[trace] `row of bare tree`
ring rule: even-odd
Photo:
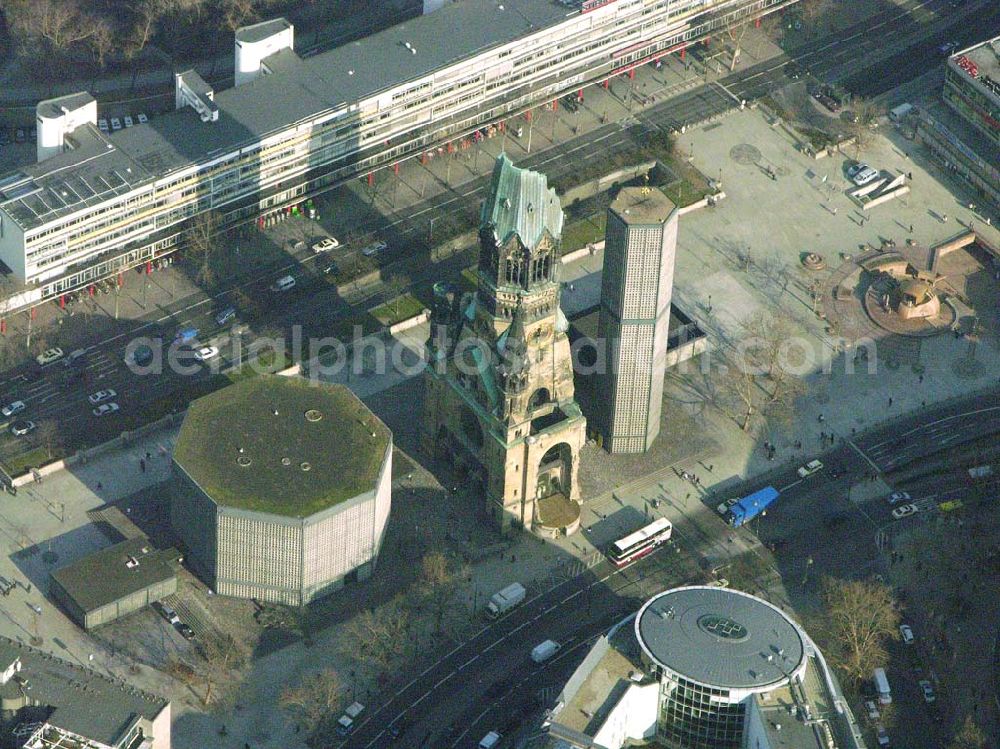
[[[259,10],[270,3],[266,0],[104,0],[0,0],[0,8],[13,38],[20,50],[34,59],[44,59],[45,55],[67,56],[71,54],[90,53],[102,70],[115,53],[128,61],[145,50],[157,32],[173,18],[193,15],[205,24],[218,23],[220,27],[232,31],[257,19]]]

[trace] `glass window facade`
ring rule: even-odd
[[[663,674],[661,680],[661,694],[657,738],[671,749],[741,749],[745,722],[745,702],[732,702],[728,690],[707,687],[676,676]]]

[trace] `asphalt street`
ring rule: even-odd
[[[822,81],[851,68],[854,78],[879,85],[889,67],[898,86],[900,76],[915,77],[941,61],[938,46],[942,40],[966,41],[982,36],[985,29],[1000,28],[1000,5],[972,1],[956,12],[945,0],[907,1],[786,57],[772,59],[675,96],[668,91],[643,90],[643,97],[668,97],[629,120],[613,123],[521,159],[522,165],[547,172],[551,180],[574,169],[574,165],[641,139],[652,128],[677,129],[733,108],[740,99],[754,100],[806,70]],[[199,327],[201,343],[211,343],[230,329],[213,323],[214,313],[226,305],[237,287],[267,295],[267,283],[290,271],[299,278],[299,286],[287,295],[273,295],[273,316],[268,322],[278,325],[307,324],[311,335],[322,335],[331,322],[350,312],[363,311],[366,303],[356,303],[353,309],[317,273],[312,253],[307,248],[278,268],[268,269],[257,278],[212,296],[182,299],[163,309],[156,319],[144,321],[132,331],[88,347],[89,358],[81,373],[69,373],[58,363],[45,368],[27,367],[9,373],[0,386],[0,401],[24,400],[29,406],[21,418],[55,420],[67,443],[97,442],[137,424],[128,418],[136,400],[168,395],[182,386],[175,376],[139,379],[124,366],[125,346],[136,335],[160,336],[169,342],[179,327]],[[395,247],[422,246],[429,216],[449,212],[474,213],[488,184],[485,176],[462,185],[443,200],[438,197],[416,204],[404,217],[390,218],[376,229]],[[105,416],[97,429],[85,395],[109,387],[118,391],[122,411]],[[896,41],[913,33],[913,44],[900,54],[906,65],[871,62],[872,51],[884,47],[888,28]],[[920,14],[929,12],[955,16],[955,22],[928,37],[921,35]],[[9,455],[24,452],[24,441],[37,444],[37,434],[14,438],[6,429],[0,441],[0,454]],[[411,280],[417,283],[442,275],[443,267],[427,263]],[[232,361],[230,351],[223,346],[221,358],[194,376],[205,377]],[[342,248],[337,257],[358,249]],[[69,381],[69,374],[77,375],[80,381]]]

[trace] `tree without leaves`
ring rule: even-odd
[[[419,590],[421,597],[427,601],[430,606],[434,616],[436,632],[441,632],[444,618],[448,611],[452,609],[452,605],[460,572],[446,555],[440,552],[430,552],[424,556],[421,562],[421,571],[419,581]]]
[[[741,326],[741,337],[726,359],[725,369],[716,384],[720,406],[739,422],[743,431],[750,431],[755,422],[768,421],[785,424],[791,420],[796,399],[806,390],[801,380],[790,370],[790,366],[797,363],[788,360],[793,351],[787,344],[792,332],[790,326],[782,319],[776,319],[758,312],[746,319]]]
[[[92,33],[88,41],[91,50],[98,65],[102,70],[105,69],[108,55],[116,46],[116,41],[114,36],[114,32],[109,22],[103,19],[94,19]]]
[[[23,49],[37,55],[40,51],[39,46],[55,52],[63,52],[76,43],[87,39],[93,34],[93,20],[88,17],[73,0],[8,0],[4,5],[3,10],[12,32],[18,39]]]
[[[868,580],[848,581],[826,577],[822,580],[821,589],[825,612],[823,624],[832,645],[831,659],[856,684],[869,677],[875,668],[884,667],[888,661],[887,640],[899,638],[900,615],[895,605],[890,588],[884,584]]]
[[[241,27],[251,22],[255,19],[256,13],[253,0],[223,0],[222,7],[223,16],[226,28],[234,32]]]
[[[194,670],[204,686],[203,705],[212,705],[216,686],[223,683],[233,683],[248,662],[248,654],[244,645],[228,633],[218,636],[212,636],[202,642],[199,648],[203,661],[200,667]]]
[[[213,256],[216,249],[219,223],[219,216],[214,210],[196,215],[186,233],[188,251],[192,257],[198,264],[196,279],[199,283],[209,285],[213,283],[215,274],[212,265]]]
[[[49,459],[53,458],[53,451],[57,449],[61,443],[61,434],[57,423],[52,419],[45,419],[38,422],[36,429],[36,438],[39,444],[45,447]]]
[[[409,613],[404,607],[402,597],[398,596],[377,610],[367,609],[348,623],[342,648],[344,653],[353,657],[363,664],[373,667],[381,674],[385,674],[409,654],[411,646]]]
[[[830,5],[830,0],[800,0],[797,6],[801,13],[804,20],[808,22],[813,22],[823,15]]]
[[[875,138],[874,128],[877,124],[880,108],[871,100],[856,96],[851,98],[850,107],[852,117],[849,126],[849,131],[854,140],[855,148],[857,155],[871,146]]]
[[[961,728],[949,744],[948,749],[984,749],[987,745],[987,738],[971,716],[967,716]]]
[[[730,71],[733,71],[740,57],[742,41],[750,27],[751,20],[750,18],[728,23],[725,29],[730,40],[733,44],[733,49],[730,66]]]
[[[326,717],[336,712],[342,701],[345,689],[338,673],[331,668],[305,677],[298,686],[283,689],[279,698],[279,705],[291,715],[295,721],[302,725],[310,732],[316,729]]]

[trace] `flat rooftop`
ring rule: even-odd
[[[952,61],[964,56],[974,63],[978,69],[979,78],[988,77],[1000,85],[1000,35],[966,49],[952,56]]]
[[[295,377],[258,375],[198,399],[189,406],[174,449],[174,462],[219,505],[278,515],[303,518],[373,489],[391,439],[391,432],[348,388]]]
[[[564,706],[553,719],[556,723],[584,735],[593,737],[607,719],[612,710],[617,706],[628,687],[634,683],[629,679],[632,673],[641,672],[641,668],[622,653],[607,638],[601,637],[562,690],[566,700]]]
[[[92,611],[174,577],[181,554],[175,549],[155,550],[148,538],[140,537],[127,540],[96,552],[51,573],[52,577],[75,602],[86,612]],[[126,564],[131,559],[137,561],[135,565]]]
[[[621,189],[610,205],[610,209],[626,224],[640,226],[652,226],[666,222],[677,207],[661,190],[649,187],[626,187]]]
[[[640,645],[649,657],[666,669],[688,680],[712,687],[763,691],[782,684],[803,665],[805,655],[804,644],[798,629],[780,610],[761,600],[734,590],[704,586],[690,586],[665,592],[647,602],[636,616],[635,632]]]
[[[0,699],[17,698],[22,688],[28,688],[34,701],[54,708],[46,721],[61,729],[107,745],[114,745],[138,715],[151,721],[169,706],[169,701],[109,679],[95,672],[24,645],[5,637],[0,637],[0,673],[19,658],[22,669],[5,684],[0,686]]]
[[[553,0],[463,0],[374,34],[290,65],[283,58],[280,70],[238,87],[214,92],[220,118],[206,123],[189,107],[153,118],[150,122],[106,135],[98,134],[99,147],[88,145],[29,166],[0,179],[0,203],[26,228],[81,208],[88,194],[118,187],[126,182],[130,188],[197,163],[260,141],[264,137],[370,97],[409,81],[421,79],[451,64],[541,30],[580,12]],[[280,19],[249,27],[245,35],[250,41],[281,27]],[[33,201],[27,211],[6,203],[41,187],[42,202]],[[75,198],[78,186],[85,192]],[[74,179],[78,171],[85,180]]]

